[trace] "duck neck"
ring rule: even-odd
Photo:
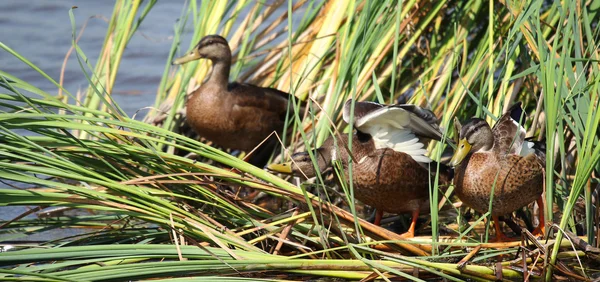
[[[332,159],[330,150],[329,150],[325,148],[320,148],[316,150],[316,152],[317,164],[319,168],[319,171],[323,172],[324,171],[329,167],[331,166]]]
[[[346,165],[350,154],[349,154],[347,146],[348,142],[346,134],[342,134],[339,138],[335,139],[331,136],[325,140],[321,148],[326,159],[327,159],[330,165],[332,161],[341,161],[343,165]],[[353,138],[353,146],[359,146],[359,141],[356,140],[356,138]]]
[[[228,81],[229,83],[229,78],[231,63],[231,57],[220,59],[212,59],[213,64],[212,73],[209,79],[209,83],[214,84],[221,88],[227,89]]]

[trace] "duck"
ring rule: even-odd
[[[186,104],[186,118],[189,125],[197,134],[219,146],[234,150],[251,151],[264,141],[274,132],[281,134],[283,130],[287,113],[294,111],[289,99],[296,99],[289,94],[274,88],[261,87],[251,84],[229,81],[229,77],[232,60],[232,53],[227,40],[219,35],[209,35],[202,38],[192,50],[183,56],[175,59],[172,64],[178,65],[201,59],[209,59],[212,63],[212,72],[206,81],[191,94]],[[271,136],[265,146],[274,149],[277,139]]]
[[[498,120],[492,129],[484,119],[472,117],[462,125],[459,120],[455,118],[455,134],[458,134],[458,145],[448,165],[455,166],[454,187],[456,194],[463,204],[481,213],[491,212],[496,234],[496,241],[507,241],[511,239],[502,232],[499,223],[499,216],[507,215],[537,200],[540,211],[539,224],[533,233],[539,235],[544,233],[543,202],[542,198],[545,162],[545,145],[541,142],[535,142],[525,138],[526,134],[524,127],[526,117],[519,101],[506,111]]]
[[[354,197],[364,203],[377,209],[374,224],[380,225],[383,212],[398,213],[411,213],[412,218],[409,230],[401,236],[409,238],[414,237],[416,223],[420,212],[428,209],[430,187],[434,180],[437,163],[426,156],[425,144],[431,139],[442,140],[443,136],[436,117],[431,111],[412,105],[403,104],[395,105],[384,105],[372,102],[355,102],[350,98],[343,107],[343,121],[352,125],[353,134],[343,134],[338,138],[328,137],[320,147],[312,151],[318,165],[314,166],[309,152],[301,152],[293,154],[290,162],[269,165],[268,169],[274,172],[310,178],[331,168],[333,163],[339,161],[343,169],[344,179],[349,179],[349,164],[352,163],[352,177]],[[451,169],[440,163],[439,185],[448,185],[451,179]],[[351,118],[351,107],[354,102],[354,118]],[[351,148],[347,148],[351,137]]]

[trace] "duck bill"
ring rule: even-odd
[[[290,162],[285,162],[287,163],[277,164],[271,164],[267,166],[267,169],[271,171],[280,173],[285,174],[292,174],[292,163]]]
[[[175,59],[172,63],[175,65],[183,64],[191,61],[200,59],[202,57],[196,48],[183,56]]]
[[[458,147],[451,159],[449,163],[449,165],[454,166],[456,166],[461,163],[464,159],[469,153],[471,149],[471,144],[465,139],[460,139],[458,143]]]

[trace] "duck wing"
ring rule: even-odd
[[[424,109],[415,105],[405,104],[401,105],[396,105],[393,107],[398,107],[410,112],[410,121],[408,124],[413,131],[417,134],[417,136],[428,138],[440,141],[442,140],[443,136],[439,126],[439,121],[433,112],[427,109]]]
[[[356,102],[354,108],[354,119],[353,126],[359,131],[371,135],[374,141],[376,149],[385,148],[390,148],[395,151],[402,152],[408,154],[416,161],[426,163],[432,160],[425,156],[427,152],[421,138],[429,138],[437,140],[441,140],[442,136],[434,114],[428,110],[422,109],[413,105],[392,105],[388,106],[370,102]],[[348,100],[344,106],[343,118],[348,124],[350,121],[352,100]]]
[[[492,150],[498,154],[518,154],[522,151],[525,140],[526,132],[524,126],[527,117],[526,116],[521,106],[521,102],[517,102],[506,111],[500,118],[494,126],[492,130],[494,138],[494,144]]]
[[[526,156],[530,154],[534,154],[537,158],[539,163],[545,168],[546,164],[546,144],[545,139],[541,141],[536,141],[533,136],[528,138],[526,137],[519,155]]]
[[[231,101],[235,108],[240,109],[244,109],[244,111],[258,111],[260,112],[276,114],[284,119],[288,106],[288,99],[292,98],[293,96],[285,92],[272,88],[266,88],[244,83],[230,83],[228,86],[229,93],[234,94],[230,97],[234,100]]]
[[[354,119],[355,123],[367,115],[373,112],[381,109],[385,107],[384,105],[373,102],[365,101],[363,102],[356,102],[354,106]],[[349,99],[345,104],[343,110],[343,118],[346,123],[351,123],[349,122],[351,114],[352,99]]]

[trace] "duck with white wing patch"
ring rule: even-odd
[[[541,196],[543,188],[545,161],[545,151],[543,143],[526,141],[525,136],[526,132],[523,125],[526,118],[519,102],[514,105],[503,114],[492,129],[485,120],[478,118],[471,118],[463,125],[455,118],[455,127],[459,136],[459,145],[449,164],[456,166],[456,175],[454,181],[455,191],[464,204],[482,213],[491,210],[496,232],[496,241],[506,241],[510,239],[505,236],[500,227],[498,217],[512,212],[523,207],[536,200],[540,208],[540,224],[533,234],[544,234],[543,202]]]
[[[354,114],[351,152],[348,152],[348,135],[344,134],[337,140],[330,136],[320,148],[314,150],[318,168],[314,167],[308,152],[295,153],[292,157],[292,161],[284,164],[272,164],[267,167],[273,171],[301,176],[312,177],[330,167],[333,159],[340,160],[347,180],[349,176],[348,162],[352,160],[352,178],[355,198],[377,209],[375,224],[379,225],[383,212],[412,214],[412,220],[409,230],[404,235],[408,237],[414,237],[415,225],[420,211],[428,209],[429,193],[430,185],[433,185],[437,163],[426,156],[425,145],[428,139],[441,140],[443,136],[437,123],[437,119],[433,113],[412,105],[385,105],[369,102],[356,102],[354,106]],[[446,186],[451,179],[452,173],[451,169],[440,163],[439,184]],[[351,123],[351,112],[352,100],[348,100],[344,107],[343,118],[347,123]]]

